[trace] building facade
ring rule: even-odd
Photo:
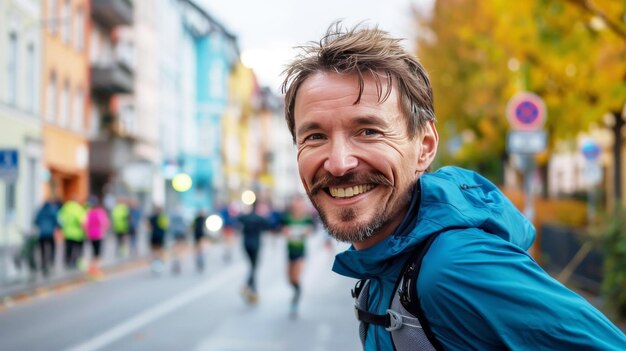
[[[160,56],[159,71],[159,92],[161,136],[161,149],[163,153],[163,172],[165,203],[167,208],[182,207],[187,217],[191,217],[199,209],[212,209],[215,204],[215,194],[220,192],[223,179],[221,151],[222,129],[221,122],[228,104],[228,78],[239,53],[235,37],[207,12],[193,1],[165,1],[159,1],[160,23],[167,23],[162,27],[168,29],[159,34],[161,49],[164,54]],[[190,188],[178,192],[172,185],[172,180],[178,174],[188,175],[192,181]]]
[[[88,60],[89,38],[88,40],[90,4],[87,0],[44,0],[43,5],[43,22],[42,29],[43,51],[41,87],[43,127],[44,160],[47,179],[44,193],[64,199],[74,198],[85,200],[88,194],[88,172],[89,156],[87,136],[90,125],[89,112],[89,83]]]
[[[40,2],[35,0],[20,1],[16,0],[0,1],[0,232],[0,283],[10,279],[13,261],[10,254],[32,230],[32,216],[42,199],[41,180],[43,176],[43,155],[41,134],[40,81],[40,66],[42,49],[40,28],[42,24]]]
[[[108,200],[129,193],[128,185],[124,181],[123,170],[136,160],[134,150],[137,139],[133,94],[134,90],[134,42],[130,28],[133,23],[134,6],[130,0],[92,0],[92,10],[90,14],[91,27],[90,32],[89,70],[91,78],[91,115],[93,122],[90,132],[89,164],[90,194],[104,198],[107,206],[113,205]]]

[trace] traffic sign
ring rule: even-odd
[[[546,116],[546,107],[543,99],[534,93],[526,92],[521,92],[512,97],[507,104],[506,115],[511,125],[514,130],[529,131],[538,130],[542,128],[545,122]]]
[[[601,153],[601,149],[599,144],[594,140],[590,139],[586,139],[582,144],[580,149],[583,155],[588,161],[596,161]]]
[[[512,131],[508,133],[507,140],[507,152],[515,154],[534,154],[542,152],[546,149],[547,143],[547,136],[546,132],[542,130],[536,131]]]
[[[603,175],[603,170],[601,166],[596,162],[588,162],[583,168],[582,176],[585,181],[591,185],[598,185],[602,181]]]
[[[19,162],[18,151],[15,149],[0,149],[0,179],[8,181],[13,181],[17,179]]]

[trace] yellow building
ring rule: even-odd
[[[222,155],[225,185],[221,188],[226,191],[227,200],[237,199],[241,190],[245,188],[250,188],[258,181],[258,177],[261,167],[260,148],[260,131],[255,124],[256,106],[256,97],[258,90],[256,79],[252,70],[246,67],[239,61],[234,67],[229,78],[229,103],[222,119],[223,143],[222,147],[223,153]]]
[[[90,4],[88,0],[43,0],[44,24],[42,28],[43,55],[41,87],[43,126],[44,164],[49,174],[49,181],[45,188],[46,194],[55,194],[64,200],[75,196],[81,200],[86,199],[88,190],[88,145],[87,138],[90,126],[88,97],[90,88],[88,58],[90,24],[89,20]]]

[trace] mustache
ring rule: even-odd
[[[329,173],[325,173],[315,178],[311,187],[310,195],[314,195],[326,188],[331,187],[339,187],[360,184],[368,184],[381,185],[391,187],[393,187],[392,183],[380,172],[370,172],[366,173],[351,173],[338,177],[333,176]]]

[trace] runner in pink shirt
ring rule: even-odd
[[[102,278],[102,273],[100,263],[102,241],[110,227],[110,221],[106,211],[98,200],[94,198],[92,201],[92,207],[88,210],[84,226],[86,234],[92,245],[92,260],[88,271],[89,275],[96,279]]]

